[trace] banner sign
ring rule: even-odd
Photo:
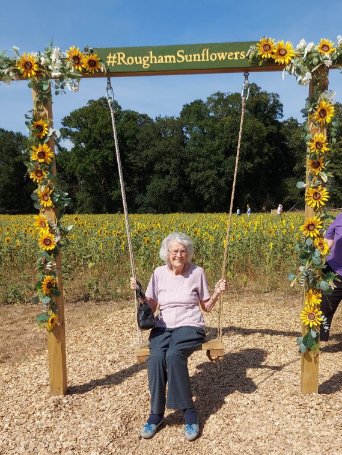
[[[212,72],[239,71],[246,69],[246,71],[255,66],[247,57],[247,50],[256,42],[238,42],[236,43],[215,43],[205,44],[133,47],[113,48],[95,48],[94,51],[104,62],[109,73],[148,73],[169,74],[173,72],[178,73]]]

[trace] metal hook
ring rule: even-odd
[[[107,77],[107,85],[106,89],[107,93],[107,98],[109,102],[110,100],[113,105],[114,101],[114,92],[111,83],[110,77]]]
[[[248,78],[250,73],[246,72],[244,74],[244,80],[243,87],[241,93],[241,97],[243,97],[247,100],[249,96],[250,90]]]

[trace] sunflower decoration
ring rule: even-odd
[[[70,60],[75,70],[82,72],[83,67],[82,66],[84,55],[78,48],[74,47],[70,47],[68,51],[66,53],[67,58]]]
[[[48,319],[46,322],[46,327],[47,331],[51,332],[58,324],[59,326],[59,318],[57,314],[51,311]]]
[[[325,100],[321,100],[318,105],[316,109],[312,115],[312,120],[317,123],[318,123],[322,126],[323,126],[328,123],[330,123],[335,113],[335,110],[333,105],[329,102]]]
[[[316,133],[309,142],[308,145],[310,149],[311,152],[318,153],[325,153],[329,151],[330,150],[328,146],[327,139],[326,135],[323,133]]]
[[[314,209],[319,209],[324,206],[326,202],[329,198],[329,193],[326,188],[325,188],[321,185],[316,186],[318,187],[312,187],[307,189],[305,196],[305,201],[307,202],[308,206]]]
[[[38,62],[33,54],[28,54],[24,53],[16,63],[16,66],[19,70],[24,78],[31,78],[35,76],[39,70],[39,66]]]
[[[40,163],[50,164],[52,161],[54,155],[53,152],[50,147],[46,144],[40,144],[40,145],[32,147],[31,159],[34,161],[38,161]]]
[[[42,139],[48,134],[49,128],[49,124],[48,120],[44,119],[40,119],[33,122],[31,127],[32,135],[40,139]]]
[[[37,168],[30,172],[29,175],[32,180],[38,184],[42,182],[42,180],[46,178],[47,177],[47,173],[40,168],[38,166]]]
[[[52,291],[57,287],[57,282],[54,276],[50,275],[46,275],[48,276],[45,276],[42,282],[42,290],[45,296],[46,295],[51,295]]]
[[[323,320],[322,313],[316,306],[310,305],[305,305],[300,315],[300,319],[304,325],[309,327],[312,328],[318,328]]]
[[[49,251],[55,249],[56,245],[56,241],[54,235],[47,230],[42,230],[39,235],[38,243],[40,248],[45,251]]]
[[[325,167],[324,161],[323,157],[320,157],[316,159],[308,159],[308,169],[310,173],[316,175],[314,176],[318,176],[320,172],[322,172]]]
[[[52,188],[46,187],[47,186],[40,188],[37,189],[37,193],[39,201],[40,206],[46,208],[53,207],[54,205],[52,199],[51,201]]]
[[[291,61],[295,55],[296,55],[293,47],[291,43],[289,42],[284,43],[284,41],[280,41],[276,44],[274,52],[273,57],[276,63],[280,64],[284,64],[286,65],[291,62]]]
[[[272,58],[275,50],[275,42],[273,39],[269,38],[263,38],[257,43],[258,55],[263,59],[265,59]]]
[[[49,226],[49,221],[47,217],[43,214],[39,214],[39,215],[34,216],[34,225],[37,229],[42,230],[48,230]]]
[[[314,306],[318,306],[321,304],[322,298],[322,292],[317,289],[310,289],[306,292],[305,297],[305,305]]]
[[[101,65],[99,57],[94,53],[92,53],[88,55],[84,55],[82,61],[82,65],[86,72],[93,73],[97,72],[101,70]]]
[[[311,218],[307,218],[304,223],[300,228],[306,238],[307,237],[315,238],[320,236],[320,231],[323,227],[323,221],[318,217],[315,216]]]
[[[328,243],[324,238],[320,237],[319,237],[314,240],[314,246],[319,250],[321,255],[323,256],[327,256],[329,253],[329,247]]]
[[[327,39],[321,39],[317,47],[319,53],[323,55],[329,55],[335,51],[334,44],[333,42]]]

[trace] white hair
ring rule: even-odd
[[[178,242],[186,248],[187,252],[187,262],[190,263],[193,256],[194,250],[193,243],[191,239],[186,234],[179,232],[173,232],[163,239],[159,253],[160,257],[166,264],[170,264],[169,257],[169,247],[170,243],[174,242]]]

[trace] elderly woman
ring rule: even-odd
[[[162,242],[160,250],[160,257],[166,264],[156,268],[152,275],[146,291],[146,299],[154,312],[159,306],[159,314],[156,318],[156,323],[150,334],[150,355],[148,361],[148,377],[151,400],[151,412],[141,431],[141,437],[148,439],[153,437],[158,429],[163,423],[165,407],[173,409],[182,409],[185,417],[185,438],[190,441],[196,439],[199,433],[199,424],[197,414],[193,404],[187,358],[203,343],[205,337],[203,316],[200,307],[205,311],[210,311],[213,307],[219,296],[226,288],[226,280],[219,280],[215,287],[214,294],[210,296],[206,277],[203,269],[191,262],[193,254],[193,244],[190,238],[182,233],[174,232],[165,238]],[[131,289],[137,289],[136,281],[131,277]],[[168,384],[168,389],[166,398],[166,384]]]

